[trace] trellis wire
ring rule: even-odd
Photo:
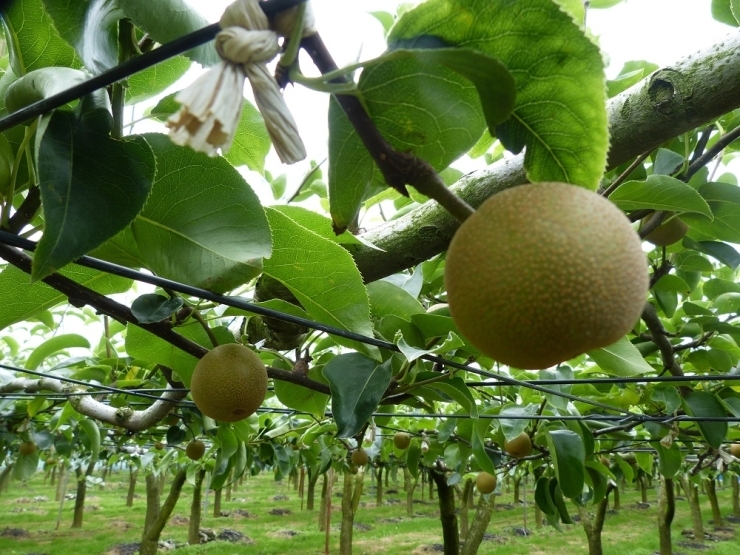
[[[740,381],[740,374],[721,374],[715,375],[709,374],[707,375],[661,376],[644,377],[580,378],[556,379],[528,380],[522,380],[527,383],[534,383],[545,385],[602,384],[643,383],[663,383],[721,381],[733,380]],[[468,381],[465,385],[475,387],[484,387],[507,386],[508,384],[504,382],[486,382],[488,381],[476,382]]]
[[[85,96],[102,88],[106,87],[173,57],[184,53],[213,39],[221,29],[219,23],[215,23],[167,43],[151,51],[126,61],[79,84],[54,95],[31,104],[5,117],[0,120],[0,132],[4,131]],[[266,15],[270,16],[295,6],[307,0],[267,0],[259,4]]]
[[[73,263],[137,281],[148,283],[155,286],[257,314],[300,325],[395,352],[400,352],[399,347],[392,343],[352,332],[310,320],[256,305],[238,298],[223,295],[164,278],[147,274],[115,264],[87,256],[82,256]],[[632,415],[630,411],[567,393],[547,388],[515,379],[510,377],[486,371],[430,354],[426,354],[419,357],[425,360],[505,382],[508,385],[527,388],[544,393],[626,415]],[[0,230],[0,243],[32,251],[36,248],[37,243]]]

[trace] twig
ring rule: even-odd
[[[625,171],[620,174],[610,186],[601,193],[607,199],[624,181],[635,169],[645,161],[652,151],[647,151],[636,158]]]
[[[710,148],[690,164],[687,170],[685,179],[688,180],[715,157],[721,153],[727,146],[740,137],[740,125],[724,135]]]

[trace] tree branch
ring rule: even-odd
[[[651,151],[666,141],[712,120],[740,106],[740,33],[733,32],[711,47],[681,60],[671,67],[659,70],[646,79],[609,101],[608,109],[611,144],[607,168],[612,169],[647,151]],[[349,246],[350,250],[366,282],[371,282],[416,265],[444,251],[458,226],[457,222],[435,202],[429,202],[400,218],[382,225],[366,233],[361,237],[383,250],[362,246]],[[523,156],[519,155],[463,177],[451,189],[475,208],[493,194],[527,181],[523,166]]]

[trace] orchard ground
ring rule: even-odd
[[[133,506],[127,509],[128,470],[115,472],[103,488],[91,487],[86,500],[84,527],[77,530],[69,529],[74,501],[64,501],[59,529],[55,529],[60,504],[54,501],[55,489],[40,471],[26,483],[11,482],[9,490],[0,493],[0,553],[11,555],[134,554],[141,534],[146,503],[143,477],[138,480]],[[232,493],[230,501],[222,501],[222,518],[213,518],[213,493],[209,492],[204,504],[202,529],[210,529],[217,535],[227,529],[236,531],[249,538],[239,543],[216,541],[203,545],[178,548],[173,552],[184,555],[243,553],[257,555],[300,554],[313,555],[324,553],[325,534],[317,526],[318,511],[301,510],[299,491],[287,481],[275,482],[271,473],[245,479]],[[417,486],[414,497],[414,517],[407,517],[402,479],[385,487],[382,506],[377,506],[370,476],[366,475],[363,498],[355,520],[353,548],[360,555],[443,552],[436,495],[430,500],[428,487]],[[527,527],[532,535],[523,537],[525,505],[514,502],[513,489],[501,488],[480,554],[517,555],[522,554],[575,555],[589,553],[581,523],[562,526],[562,533],[547,525],[535,529],[531,482],[527,490]],[[640,504],[640,492],[628,483],[620,496],[620,510],[614,512],[612,498],[603,534],[605,555],[650,555],[658,549],[656,529],[656,489],[648,489],[648,506]],[[706,496],[701,496],[706,531],[710,537],[699,550],[682,531],[690,531],[691,523],[687,502],[678,496],[673,528],[675,553],[692,554],[735,555],[740,547],[731,518],[731,489],[727,483],[718,493],[725,524],[724,530],[715,531],[709,519],[711,512]],[[180,545],[186,543],[192,486],[186,485],[161,539]],[[339,553],[339,523],[341,519],[341,484],[334,484],[329,553]],[[575,515],[575,506],[569,503],[569,510]]]

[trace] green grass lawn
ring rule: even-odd
[[[59,503],[54,502],[54,488],[45,483],[41,472],[26,484],[12,482],[9,491],[0,494],[0,553],[4,555],[91,555],[108,553],[115,545],[139,542],[145,511],[144,479],[139,480],[133,507],[125,507],[128,472],[119,472],[109,478],[104,489],[92,488],[88,491],[83,529],[71,530],[73,500],[66,501],[61,514],[61,525],[56,529]],[[301,500],[296,490],[286,482],[275,482],[269,473],[246,479],[232,495],[231,501],[222,503],[222,511],[232,511],[231,516],[216,518],[212,516],[213,493],[205,499],[202,526],[218,533],[224,529],[237,530],[254,542],[247,545],[221,541],[176,549],[177,554],[236,555],[323,554],[325,534],[317,529],[318,511],[301,510]],[[441,552],[442,539],[436,500],[429,501],[427,489],[421,497],[421,489],[417,487],[414,518],[407,517],[402,483],[389,485],[396,493],[385,493],[383,505],[376,507],[370,479],[366,478],[363,500],[355,521],[353,553],[361,555]],[[480,546],[479,554],[516,555],[524,554],[577,555],[589,552],[581,524],[566,526],[559,532],[548,526],[534,527],[534,511],[529,490],[528,526],[533,532],[529,537],[518,536],[514,530],[524,525],[524,508],[520,505],[512,506],[513,493],[505,490],[496,499],[497,507],[488,529],[489,538]],[[605,555],[650,555],[658,550],[655,489],[649,490],[650,508],[638,508],[639,493],[630,486],[621,495],[621,511],[608,515],[603,534]],[[740,542],[732,530],[721,533],[727,539],[706,542],[707,549],[699,550],[680,545],[687,540],[680,531],[691,527],[687,501],[678,500],[673,532],[675,553],[687,554],[736,555],[740,549]],[[185,543],[192,486],[186,483],[172,518],[161,537]],[[335,495],[342,489],[338,482],[334,487],[330,553],[338,553],[341,498]],[[718,491],[724,516],[731,513],[730,487]],[[703,515],[706,522],[706,532],[713,533],[709,504],[704,497]],[[234,514],[237,509],[252,512],[252,518]],[[282,516],[270,514],[273,509],[287,509]],[[45,496],[49,501],[33,500]]]

